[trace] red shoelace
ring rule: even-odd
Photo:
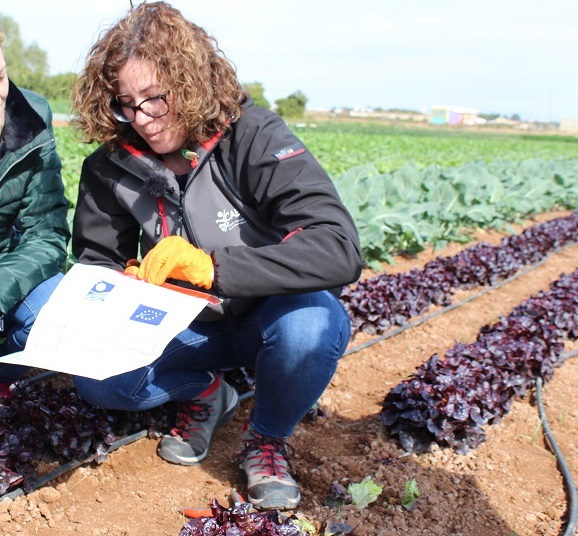
[[[194,400],[185,404],[184,404],[178,414],[176,427],[170,430],[171,435],[176,436],[180,436],[184,439],[190,438],[194,432],[202,429],[195,424],[205,422],[210,418],[212,411],[212,405],[205,402],[203,403]]]
[[[255,438],[250,440],[245,441],[245,446],[238,458],[238,464],[250,459],[252,468],[256,466],[261,468],[255,473],[267,476],[275,475],[282,478],[288,475],[287,468],[291,468],[289,460],[290,456],[288,449],[292,449],[283,439],[266,437],[259,434],[255,434]]]

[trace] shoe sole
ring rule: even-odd
[[[248,499],[255,509],[262,511],[267,510],[292,510],[296,509],[300,502],[301,498],[300,493],[296,499],[290,499],[284,496],[282,500],[275,501],[273,497],[268,497],[260,500],[252,498],[249,493]]]
[[[164,460],[174,464],[191,466],[199,463],[207,457],[212,441],[212,436],[206,450],[200,456],[186,457],[176,455],[170,451],[163,451],[162,446],[162,441],[157,451],[159,456]],[[215,427],[215,431],[229,421],[236,413],[240,405],[240,401],[239,396],[236,390],[232,388],[233,392],[233,396],[226,412],[220,418]],[[168,435],[163,438],[169,438],[178,441],[178,439]]]

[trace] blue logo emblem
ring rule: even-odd
[[[167,313],[164,311],[140,304],[130,318],[132,320],[143,323],[153,325],[160,325],[160,324]]]
[[[109,294],[115,286],[115,285],[104,281],[100,281],[95,284],[87,294],[85,299],[96,301],[104,301]]]

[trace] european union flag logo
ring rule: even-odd
[[[152,325],[159,325],[167,313],[164,311],[140,304],[130,318],[132,320]]]
[[[94,301],[104,301],[109,294],[116,285],[101,280],[95,284],[87,294],[86,299]]]

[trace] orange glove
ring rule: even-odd
[[[210,289],[213,282],[213,265],[211,257],[201,250],[195,247],[179,236],[170,236],[163,239],[152,249],[147,254],[140,265],[137,275],[137,279],[144,279],[150,283],[161,285],[169,278],[188,281],[195,285]]]

